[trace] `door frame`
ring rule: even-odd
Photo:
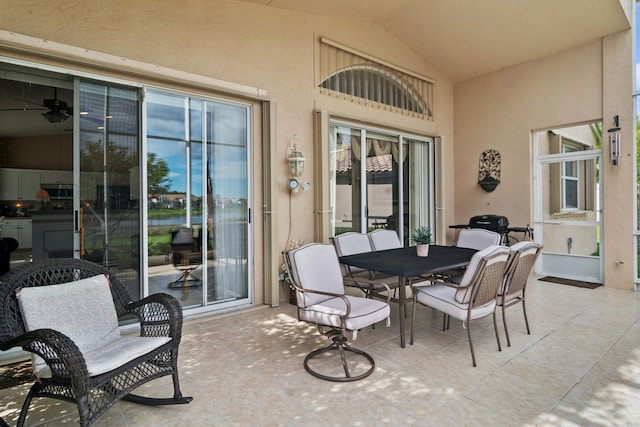
[[[578,151],[577,152],[539,155],[539,143],[537,135],[545,130],[540,130],[532,132],[534,181],[533,204],[534,222],[536,226],[535,241],[543,246],[543,250],[534,270],[535,274],[554,276],[569,279],[580,280],[599,283],[603,283],[604,271],[603,261],[604,257],[604,245],[600,243],[598,256],[591,256],[572,254],[567,254],[545,251],[544,246],[544,224],[567,225],[593,227],[599,227],[601,243],[604,237],[603,220],[603,186],[601,173],[597,185],[595,207],[596,221],[584,221],[554,220],[544,219],[543,206],[544,188],[542,165],[572,161],[599,160],[599,164],[602,165],[603,154],[602,149]]]

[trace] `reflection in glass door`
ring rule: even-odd
[[[201,119],[192,120],[199,116],[202,110],[200,103],[192,103],[184,96],[148,91],[146,95],[147,141],[147,161],[148,229],[147,236],[149,293],[168,292],[176,296],[184,307],[202,305],[203,293],[201,234],[202,212],[200,203],[202,190],[194,185],[193,173],[200,170],[201,156]]]
[[[332,181],[330,188],[332,233],[335,235],[350,231],[365,233],[380,228],[395,230],[406,247],[409,245],[410,230],[420,224],[433,228],[432,161],[430,140],[426,139],[411,138],[378,130],[355,127],[333,121],[331,125],[330,142],[330,164]]]
[[[365,149],[366,157],[366,231],[383,228],[398,230],[399,201],[402,189],[399,185],[399,165],[398,158],[399,152],[398,137],[367,131],[366,136],[366,145]]]
[[[137,90],[110,85],[79,81],[79,138],[76,144],[75,191],[74,205],[76,229],[76,252],[83,258],[103,265],[118,273],[118,277],[125,282],[132,297],[136,299],[140,297],[139,266],[140,199],[139,194],[139,95]]]
[[[332,226],[335,235],[351,231],[360,231],[362,227],[361,212],[361,193],[360,189],[361,177],[361,148],[360,143],[362,131],[344,126],[332,125],[331,134],[331,175],[333,179],[331,190],[331,197],[333,209]]]
[[[405,217],[404,226],[405,246],[409,241],[412,230],[418,227],[425,226],[435,231],[435,217],[434,213],[435,199],[433,168],[433,162],[432,139],[427,142],[403,137],[404,174],[404,207],[403,212],[407,213]],[[431,235],[435,240],[435,232]]]
[[[232,305],[246,302],[249,298],[249,198],[248,136],[249,110],[246,106],[211,101],[149,90],[146,97],[147,139],[148,247],[149,293],[168,292],[174,294],[184,307],[199,307],[214,303]]]

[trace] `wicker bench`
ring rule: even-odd
[[[181,339],[182,309],[176,298],[166,294],[154,294],[134,303],[121,280],[101,266],[85,260],[71,259],[50,259],[33,262],[0,277],[0,301],[2,305],[0,324],[0,351],[20,347],[34,356],[47,370],[48,375],[41,376],[32,386],[24,402],[17,425],[24,425],[31,400],[35,397],[45,397],[77,403],[81,426],[90,425],[120,399],[147,405],[185,404],[191,401],[192,397],[183,397],[180,390],[177,365],[178,347]],[[79,349],[85,344],[78,344],[66,335],[50,327],[34,329],[28,313],[24,313],[26,305],[24,297],[17,297],[17,291],[24,295],[35,290],[23,291],[28,288],[38,287],[35,292],[66,292],[66,286],[75,286],[89,281],[107,281],[100,290],[105,298],[98,298],[99,292],[75,293],[103,301],[107,310],[114,310],[115,331],[110,332],[112,342],[104,348],[97,348],[100,358]],[[131,394],[132,390],[154,379],[168,375],[173,377],[173,396],[168,398],[151,398]],[[120,338],[117,323],[124,318],[139,322],[140,332],[138,337]],[[67,312],[85,309],[90,303],[75,301],[70,293]],[[137,348],[126,355],[112,353],[116,347],[120,353],[132,346]],[[39,314],[56,311],[40,304]],[[110,366],[116,359],[123,359],[117,366]],[[65,301],[67,293],[62,293],[58,299]],[[114,308],[107,300],[110,291]],[[83,332],[89,335],[95,342],[95,333]],[[39,299],[31,297],[37,306]],[[150,349],[141,355],[141,349]]]

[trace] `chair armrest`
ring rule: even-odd
[[[139,319],[141,326],[140,336],[155,337],[170,337],[175,341],[180,342],[183,319],[182,307],[176,298],[166,293],[156,293],[148,296],[140,300],[129,303],[125,308],[125,312],[122,315],[132,314]]]
[[[328,296],[341,299],[345,302],[346,306],[346,312],[343,317],[348,317],[351,310],[351,306],[349,301],[344,294],[339,294],[328,292],[316,290],[312,290],[303,288],[296,287],[296,290],[305,293],[311,293],[315,294]]]
[[[76,394],[83,395],[87,393],[90,388],[90,378],[84,357],[76,345],[69,337],[58,331],[44,328],[28,332],[13,339],[3,345],[2,351],[15,347],[20,347],[27,352],[34,353],[41,357],[50,368],[53,378],[62,378],[70,381]]]
[[[355,284],[355,285],[359,285],[363,283],[367,283],[373,285],[379,286],[383,286],[387,292],[387,297],[386,302],[389,303],[391,299],[391,290],[389,286],[385,283],[378,280],[368,280],[363,278],[359,278],[355,279],[350,277],[343,277],[343,282],[348,283],[346,282],[351,282]]]

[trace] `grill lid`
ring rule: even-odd
[[[481,228],[496,232],[503,233],[507,232],[509,224],[507,217],[498,215],[480,215],[472,217],[469,221],[469,227],[474,228]]]

